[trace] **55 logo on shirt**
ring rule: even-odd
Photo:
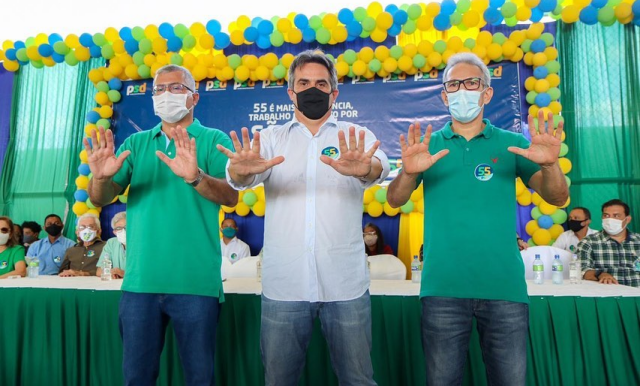
[[[480,164],[475,167],[474,174],[475,178],[481,181],[489,181],[493,176],[494,175],[492,166],[491,166],[487,164]]]
[[[326,147],[326,148],[322,150],[321,154],[331,158],[334,159],[338,159],[339,157],[339,150],[335,147],[331,146],[333,147]]]

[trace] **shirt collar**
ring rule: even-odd
[[[479,135],[481,135],[488,139],[492,136],[494,127],[488,119],[482,119],[483,123],[485,124],[485,128],[483,130]],[[451,139],[455,136],[460,136],[453,132],[452,126],[452,122],[450,121],[445,124],[442,130],[443,134],[446,139]]]
[[[336,127],[338,127],[338,122],[336,118],[335,118],[332,113],[330,116],[323,124],[320,128],[319,133],[325,126],[329,125],[332,125]],[[288,121],[289,126],[289,130],[297,126],[298,125],[305,127],[307,127],[301,122],[300,122],[294,114],[292,119],[289,123]]]
[[[193,123],[186,128],[187,132],[194,137],[196,137],[202,132],[204,128],[198,119],[194,119]],[[155,126],[155,127],[151,129],[152,134],[152,138],[156,138],[157,137],[161,134],[162,128],[162,121]]]

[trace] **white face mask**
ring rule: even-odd
[[[367,246],[372,246],[376,244],[378,237],[377,235],[368,235],[364,236],[364,241]]]
[[[9,233],[3,234],[5,233],[0,233],[0,245],[6,245],[8,241],[10,236]]]
[[[94,230],[89,229],[85,229],[81,231],[80,231],[79,235],[81,240],[85,242],[89,242],[95,239],[97,232]]]
[[[605,232],[612,236],[614,236],[619,234],[625,229],[622,225],[623,221],[621,220],[611,218],[607,218],[602,220],[603,230],[604,228]]]
[[[454,93],[447,93],[447,97],[449,105],[449,111],[454,119],[462,123],[467,123],[475,119],[479,115],[483,108],[483,106],[479,106],[478,103],[482,94],[482,91],[470,91],[461,89]]]
[[[126,230],[123,229],[123,230],[116,234],[117,239],[121,244],[126,245]]]
[[[189,94],[173,94],[166,90],[164,93],[152,97],[154,106],[154,113],[164,121],[170,123],[174,123],[179,121],[185,117],[191,110],[186,107],[187,98]]]

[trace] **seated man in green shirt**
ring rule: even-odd
[[[124,211],[115,214],[111,221],[111,226],[116,237],[111,238],[107,241],[98,261],[96,276],[101,277],[104,264],[107,257],[110,259],[112,265],[111,272],[112,279],[120,279],[124,278],[126,263],[126,212]]]
[[[494,127],[483,115],[484,106],[490,102],[493,95],[490,72],[482,60],[469,52],[451,56],[443,73],[443,101],[449,108],[452,120],[432,135],[430,124],[423,139],[419,124],[411,125],[406,140],[403,134],[400,139],[403,170],[389,186],[387,198],[391,207],[399,207],[407,202],[412,192],[423,180],[424,200],[424,261],[421,286],[423,348],[425,353],[428,386],[461,384],[473,319],[477,322],[489,384],[518,386],[525,385],[528,331],[528,298],[522,259],[513,236],[516,220],[515,181],[518,176],[548,202],[560,206],[567,202],[568,188],[558,162],[562,132],[561,122],[555,135],[552,128],[545,129],[545,116],[539,114],[537,128],[533,123],[533,117],[529,117],[530,145],[523,135]],[[464,242],[455,242],[451,235],[451,229],[464,236]],[[546,119],[554,122],[551,113]]]
[[[76,233],[78,240],[77,244],[66,251],[64,258],[59,271],[59,276],[63,277],[82,276],[95,276],[98,258],[102,252],[105,242],[100,239],[101,229],[99,218],[93,214],[84,214],[78,218],[78,224],[76,228]]]

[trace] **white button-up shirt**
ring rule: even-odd
[[[348,144],[349,127],[356,127],[356,139],[360,131],[365,131],[365,151],[369,150],[376,141],[375,135],[367,129],[347,122],[337,121],[332,115],[314,136],[304,125],[295,119],[281,126],[273,127],[260,132],[262,158],[269,159],[281,155],[285,158],[284,162],[257,176],[249,186],[241,186],[232,181],[227,170],[227,181],[238,190],[264,183],[266,202],[262,281],[263,293],[269,300],[323,302],[351,300],[362,296],[370,286],[362,233],[363,193],[366,188],[384,180],[389,172],[389,163],[385,153],[378,149],[374,156],[380,160],[383,170],[378,180],[367,183],[357,178],[344,176],[320,160],[322,154],[339,158],[338,132],[343,130]]]
[[[221,252],[223,257],[225,257],[232,263],[236,262],[243,258],[251,256],[250,247],[244,242],[236,237],[235,237],[229,241],[229,244],[225,244],[223,238],[220,238]]]
[[[580,240],[578,238],[574,232],[570,230],[567,230],[560,235],[553,244],[552,246],[561,249],[574,253],[577,253],[577,247]],[[598,232],[588,227],[588,230],[586,236],[597,233]]]

